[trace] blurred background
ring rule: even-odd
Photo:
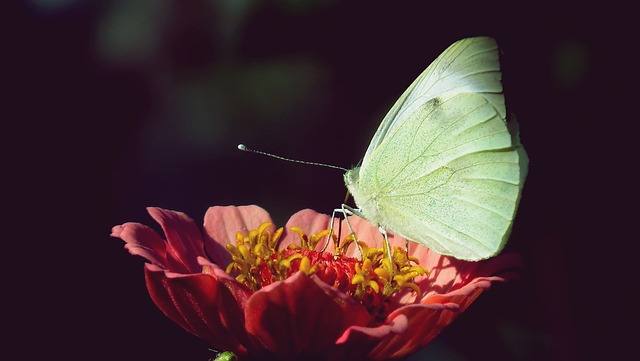
[[[342,202],[346,191],[339,171],[284,162],[236,150],[237,143],[293,158],[350,167],[358,163],[385,112],[423,69],[449,45],[465,36],[495,36],[500,46],[507,106],[518,115],[522,139],[530,158],[530,171],[508,250],[523,253],[526,263],[519,281],[494,286],[434,342],[410,360],[599,360],[617,356],[628,358],[638,334],[623,327],[635,321],[627,295],[635,285],[626,280],[633,264],[626,259],[638,238],[629,230],[633,189],[635,118],[626,113],[630,98],[630,66],[635,45],[627,39],[633,24],[620,8],[616,12],[537,3],[528,8],[456,3],[317,0],[138,0],[32,0],[11,3],[6,23],[14,25],[5,34],[6,106],[4,152],[9,214],[7,221],[7,300],[11,305],[8,327],[25,359],[54,355],[71,359],[116,360],[207,360],[211,355],[206,344],[172,323],[151,302],[144,283],[142,259],[128,255],[121,240],[108,237],[112,226],[133,220],[157,228],[144,207],[157,206],[186,212],[200,225],[208,206],[256,204],[268,210],[280,226],[296,211],[307,207],[327,213]]]

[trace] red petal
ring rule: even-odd
[[[167,250],[167,259],[169,263],[168,268],[173,271],[183,273],[199,273],[202,269],[197,263],[197,256],[205,256],[204,249],[204,245],[200,231],[192,219],[185,214],[181,212],[166,210],[159,208],[147,207],[149,213],[161,226],[165,234],[168,243]]]
[[[408,321],[405,332],[400,334],[392,334],[381,340],[369,354],[370,358],[374,360],[384,360],[392,358],[400,359],[416,352],[421,349],[433,340],[461,311],[454,304],[440,305],[411,305],[400,308],[392,313],[389,318],[395,320],[402,317],[406,318]]]
[[[352,359],[362,360],[364,355],[368,355],[373,348],[383,339],[392,335],[406,332],[408,321],[405,316],[401,315],[389,323],[375,327],[365,327],[357,326],[351,327],[337,340],[338,346],[335,356],[342,360],[354,360]]]
[[[312,277],[308,277],[301,271],[282,282],[277,282],[255,293],[249,300],[245,311],[247,331],[252,334],[268,349],[276,353],[279,359],[297,359],[303,355],[331,355],[337,339],[348,326],[355,325],[365,325],[371,318],[361,305],[354,302],[342,294]]]
[[[154,303],[171,319],[189,332],[208,341],[211,345],[219,349],[231,351],[240,355],[246,354],[247,350],[244,345],[250,344],[244,328],[244,315],[232,294],[227,287],[215,277],[205,274],[181,275],[165,272],[158,268],[148,264],[145,270],[147,287]]]
[[[250,230],[258,228],[262,223],[267,222],[273,223],[269,214],[263,208],[253,205],[248,206],[218,206],[210,207],[205,214],[204,223],[204,234],[206,242],[206,249],[208,254],[216,264],[224,267],[231,262],[231,256],[225,247],[228,243],[235,244],[236,234],[239,230],[246,236]],[[275,231],[275,225],[270,228],[271,233]]]
[[[204,258],[200,257],[198,260],[199,264],[203,267],[203,272],[211,275],[217,278],[220,282],[224,283],[231,292],[236,300],[236,302],[241,309],[245,309],[244,308],[248,299],[253,293],[248,287],[238,282],[217,265]]]

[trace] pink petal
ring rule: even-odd
[[[291,216],[284,228],[284,233],[279,245],[280,249],[286,248],[289,244],[300,245],[299,235],[295,232],[291,231],[290,228],[294,226],[301,228],[303,232],[309,236],[323,231],[329,229],[330,215],[322,214],[310,209],[304,209]],[[334,248],[333,242],[330,242],[325,251],[328,252],[333,252]],[[316,250],[320,250],[324,247],[325,241],[321,241],[316,247]],[[337,225],[340,220],[335,220],[335,230],[337,233]]]
[[[152,218],[158,222],[164,231],[167,242],[167,258],[169,268],[174,271],[184,273],[199,273],[201,269],[197,263],[197,256],[205,256],[203,240],[200,231],[192,219],[185,214],[181,212],[166,210],[159,208],[149,207],[147,209]]]
[[[218,206],[210,207],[205,214],[204,223],[204,234],[206,242],[206,250],[211,259],[220,266],[224,267],[231,262],[231,256],[225,247],[228,244],[235,244],[236,234],[239,231],[245,235],[251,230],[256,229],[264,222],[274,223],[269,214],[263,208],[253,205],[248,206]],[[275,232],[275,226],[271,226],[268,231]]]
[[[359,240],[366,242],[371,247],[382,247],[384,243],[384,238],[378,227],[375,226],[365,219],[355,215],[349,217],[349,223],[356,234]],[[387,232],[387,237],[392,248],[396,246],[405,249],[407,246],[405,239],[395,235],[391,232]],[[348,256],[359,258],[360,257],[358,249],[354,246],[351,246],[346,254]],[[408,242],[408,249],[409,253],[411,256],[418,247],[424,247],[414,242]],[[348,225],[344,219],[342,222],[342,229],[348,232],[343,236],[346,236],[349,232]]]
[[[502,272],[503,277],[499,280],[505,280],[505,277],[509,278],[514,275],[507,271],[521,266],[522,259],[520,255],[512,254],[503,254],[487,260],[476,262],[470,262],[458,260],[451,257],[443,256],[437,254],[425,248],[418,251],[423,253],[419,258],[421,265],[429,270],[430,274],[428,278],[421,282],[421,288],[430,290],[422,297],[428,297],[434,294],[444,294],[455,290],[464,286],[479,277],[490,277]]]
[[[308,235],[320,232],[329,229],[330,215],[322,214],[310,209],[305,209],[296,213],[290,218],[285,227],[284,236],[280,244],[280,248],[284,248],[290,244],[299,244],[299,238],[297,233],[289,231],[290,226],[298,226]],[[349,225],[352,229],[356,234],[359,240],[365,241],[371,247],[382,247],[383,243],[383,237],[378,228],[360,216],[349,216],[349,224],[342,217],[340,214],[337,214],[334,224],[334,234],[341,232],[340,237],[340,241],[350,234]],[[388,238],[392,247],[397,246],[404,249],[406,245],[405,239],[388,232]],[[360,256],[358,249],[355,245],[351,245],[345,254],[346,256],[359,258]],[[421,247],[426,248],[414,242],[409,242],[408,247],[410,256],[417,249]],[[333,252],[334,246],[331,242],[327,248],[326,252]],[[324,245],[323,241],[315,248],[319,251]]]
[[[314,277],[308,277],[303,272],[299,272],[284,281],[272,284],[255,293],[249,300],[245,310],[247,331],[253,335],[268,349],[276,353],[279,359],[295,359],[296,355],[309,355],[330,354],[328,349],[334,346],[335,341],[346,328],[352,325],[363,325],[371,318],[361,305],[352,301],[346,297],[340,297],[336,291]]]
[[[142,224],[129,222],[112,228],[111,236],[119,238],[126,242],[125,247],[132,255],[139,255],[151,262],[162,266],[166,268],[166,245],[164,240],[151,228]]]

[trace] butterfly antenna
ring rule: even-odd
[[[306,161],[293,159],[288,158],[265,152],[257,150],[252,149],[243,144],[238,144],[238,149],[242,151],[259,154],[286,161],[297,163],[324,167],[336,169],[346,172],[348,169],[341,167],[333,165],[315,162]]]

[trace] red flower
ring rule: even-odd
[[[191,333],[208,341],[214,349],[233,351],[240,359],[321,360],[374,360],[401,359],[423,348],[475,300],[494,281],[503,281],[512,275],[505,271],[520,263],[516,255],[503,255],[481,262],[465,262],[439,255],[410,241],[407,255],[404,238],[391,236],[393,267],[383,246],[383,238],[375,227],[358,217],[349,217],[352,229],[363,250],[349,244],[353,237],[343,238],[337,251],[331,241],[324,252],[320,252],[329,227],[330,217],[306,209],[293,215],[284,229],[276,230],[268,213],[258,206],[211,207],[205,215],[203,235],[191,219],[183,213],[150,207],[148,212],[162,226],[166,241],[152,229],[139,223],[127,223],[113,228],[112,236],[122,238],[131,254],[142,256],[150,262],[145,265],[146,284],[153,301],[168,317]],[[343,220],[342,231],[349,229]]]

